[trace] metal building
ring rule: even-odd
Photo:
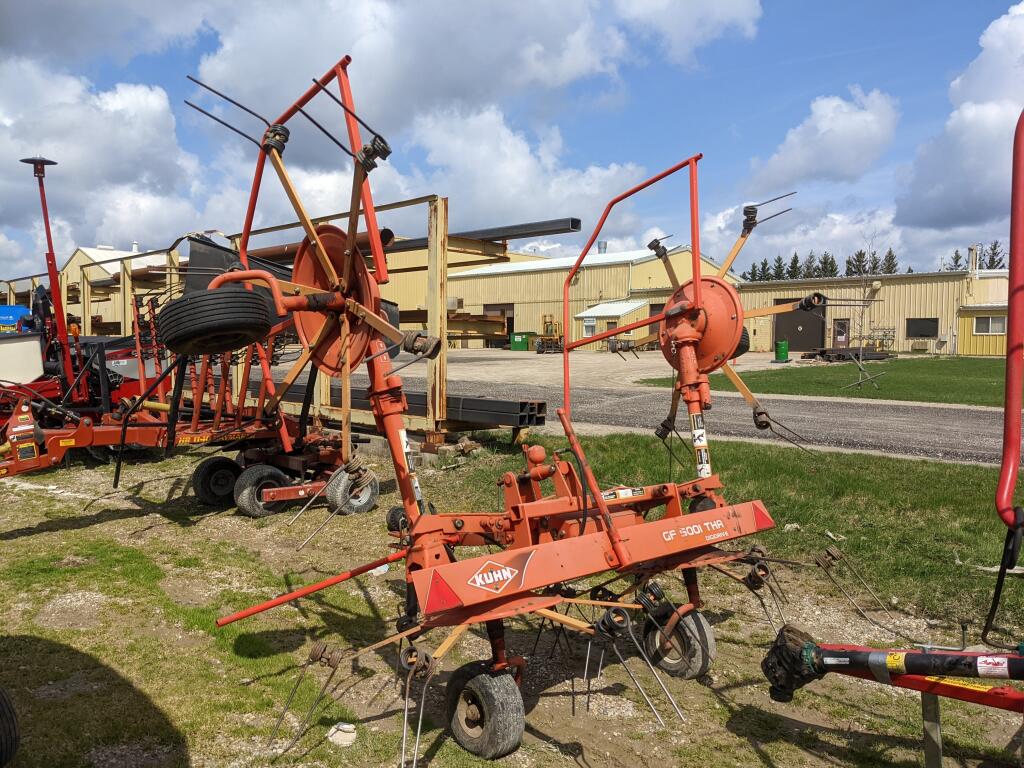
[[[814,313],[800,311],[746,321],[754,351],[769,351],[778,340],[788,340],[791,351],[803,352],[822,347],[846,348],[861,347],[903,353],[978,355],[1005,355],[1006,305],[1008,285],[1006,270],[972,270],[799,280],[749,282],[738,285],[745,309],[763,308],[802,298],[813,292],[821,292],[830,302]]]
[[[486,315],[499,314],[505,318],[508,333],[541,332],[544,315],[553,315],[558,322],[562,317],[562,289],[565,278],[577,257],[535,258],[521,255],[518,260],[448,272],[448,300],[458,301],[467,312]],[[665,268],[650,250],[636,250],[618,253],[591,253],[570,288],[570,316],[572,320],[572,337],[577,339],[660,312],[671,290]],[[417,282],[396,280],[384,291],[386,298],[397,298],[403,309],[424,296],[424,288],[420,277]],[[684,282],[691,276],[690,249],[680,246],[668,254],[679,281]],[[704,257],[704,268],[710,273],[717,271],[718,265]],[[483,346],[482,342],[467,341],[464,346]],[[622,334],[627,340],[631,334]]]

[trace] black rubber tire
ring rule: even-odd
[[[525,709],[521,693],[512,676],[507,673],[492,673],[488,662],[474,662],[460,667],[453,672],[446,686],[446,715],[453,737],[457,743],[473,755],[489,760],[501,758],[517,750],[520,745],[525,727]]]
[[[391,532],[398,532],[408,529],[408,521],[403,506],[396,506],[389,509],[385,518],[387,530]],[[435,505],[431,502],[427,502],[427,510],[426,514],[433,515],[437,514]]]
[[[20,742],[20,726],[12,700],[4,689],[0,687],[0,766],[5,766],[12,762],[18,750]]]
[[[194,492],[199,502],[208,506],[224,507],[230,506],[233,500],[235,483],[242,472],[242,467],[235,461],[225,456],[209,456],[198,464],[192,474],[191,481]]]
[[[261,293],[233,287],[226,287],[218,289],[194,291],[168,302],[157,316],[158,337],[168,349],[177,354],[216,354],[232,351],[266,338],[272,325],[271,309]]]
[[[288,502],[277,502],[265,504],[260,500],[261,491],[268,487],[284,487],[291,483],[290,478],[281,470],[273,466],[262,464],[257,464],[246,469],[240,474],[235,484],[233,493],[236,506],[241,513],[247,516],[255,518],[264,517],[278,513],[284,509]]]
[[[347,477],[330,484],[325,492],[329,508],[332,512],[337,510],[341,515],[359,514],[369,511],[376,506],[380,493],[379,481],[375,473],[367,468],[366,472],[370,475],[369,482],[363,487],[354,493],[351,491],[352,485],[351,477]]]
[[[692,611],[680,619],[673,630],[671,643],[667,649],[662,648],[662,632],[658,625],[665,626],[671,611],[664,611],[657,618],[657,623],[648,617],[644,630],[644,649],[652,663],[672,675],[684,679],[697,679],[708,673],[717,653],[714,629],[700,611]]]

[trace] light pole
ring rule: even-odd
[[[60,278],[57,268],[52,239],[45,194],[44,179],[46,166],[57,165],[56,161],[37,156],[30,158],[23,158],[20,162],[32,165],[35,177],[37,177],[47,245],[46,259],[51,301],[54,312],[59,359],[66,385],[70,386],[74,376],[72,365],[65,310],[63,304],[60,287]]]

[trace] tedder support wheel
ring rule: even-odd
[[[20,744],[20,727],[13,703],[6,691],[0,687],[0,766],[6,766],[13,760]]]
[[[261,292],[231,286],[212,290],[207,289],[188,293],[167,303],[157,316],[157,329],[159,338],[169,350],[177,354],[216,354],[232,351],[265,339],[271,329],[272,320],[270,307]]]
[[[663,629],[671,614],[668,610],[657,615],[657,621],[648,617],[644,630],[644,649],[651,661],[669,674],[686,679],[697,679],[708,673],[717,653],[714,630],[700,611],[692,611],[681,618],[673,629],[670,638],[666,639]]]
[[[195,467],[191,480],[193,489],[199,502],[209,506],[230,506],[233,499],[234,488],[237,480],[242,472],[242,468],[236,461],[224,456],[212,456],[206,458]]]
[[[446,686],[446,715],[455,741],[470,753],[487,760],[497,759],[512,753],[519,747],[525,727],[525,711],[521,693],[512,676],[507,673],[492,673],[488,662],[474,662],[460,667],[453,672]]]
[[[380,492],[379,481],[375,473],[371,470],[366,470],[365,483],[360,488],[353,490],[354,479],[342,469],[338,469],[346,476],[329,484],[325,492],[330,511],[337,511],[343,515],[366,513],[376,505]]]
[[[234,500],[239,511],[248,516],[256,518],[268,516],[281,511],[285,506],[285,502],[264,503],[261,499],[262,491],[267,488],[282,487],[290,485],[290,478],[278,468],[263,464],[257,464],[242,471],[234,485]]]

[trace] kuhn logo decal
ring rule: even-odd
[[[467,584],[498,594],[502,592],[511,582],[519,572],[517,569],[488,560],[469,580]]]

